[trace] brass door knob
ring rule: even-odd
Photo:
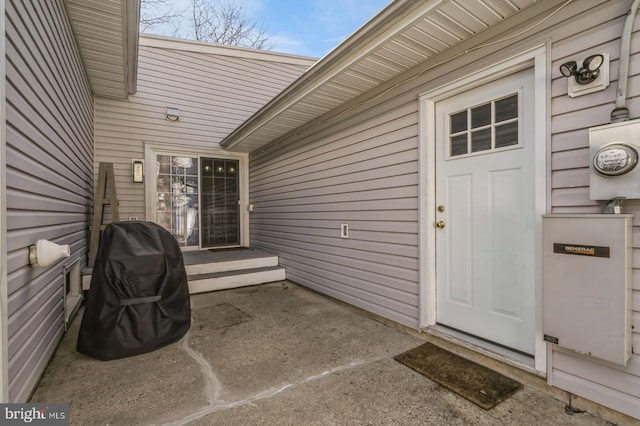
[[[441,220],[435,223],[435,227],[441,229],[445,227],[445,222]]]

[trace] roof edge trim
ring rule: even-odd
[[[317,62],[317,58],[263,50],[245,48],[233,46],[229,46],[193,40],[154,35],[146,34],[140,34],[140,46],[178,50],[193,52],[258,60],[298,65],[309,66]]]

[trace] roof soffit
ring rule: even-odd
[[[65,0],[66,7],[91,88],[94,94],[107,97],[124,98],[136,91],[138,36],[140,0]]]
[[[315,65],[284,91],[228,136],[222,143],[225,148],[235,151],[250,152],[309,123],[308,117],[312,115],[316,119],[373,89],[379,87],[434,57],[443,53],[460,43],[498,24],[508,18],[536,4],[538,0],[486,0],[475,2],[460,0],[434,0],[422,2],[407,0],[396,0]],[[287,111],[294,112],[299,110],[305,112],[304,117],[294,123]],[[280,118],[287,116],[287,122]]]

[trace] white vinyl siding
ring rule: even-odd
[[[293,63],[264,59],[149,46],[145,44],[143,35],[139,52],[137,93],[130,96],[128,101],[101,97],[95,97],[95,173],[99,162],[113,162],[121,216],[125,221],[129,216],[145,219],[144,184],[131,182],[131,158],[144,158],[144,143],[167,144],[173,147],[184,146],[183,150],[209,148],[217,150],[222,139],[303,73],[313,62],[309,59],[304,66],[299,58]],[[180,109],[180,121],[170,121],[165,118],[165,107],[175,107]],[[262,52],[261,56],[268,57],[269,52]]]
[[[6,150],[8,295],[9,337],[9,398],[12,403],[26,401],[64,332],[63,303],[63,267],[77,259],[85,262],[88,221],[93,189],[92,151],[93,113],[91,93],[70,26],[63,1],[29,2],[11,0],[6,2],[6,74],[7,146]],[[71,245],[71,258],[45,268],[28,266],[28,246],[40,239],[47,239],[57,243]]]
[[[599,213],[599,203],[589,200],[588,181],[588,128],[608,123],[615,96],[620,35],[629,2],[581,1],[572,3],[533,30],[488,49],[472,50],[454,61],[439,60],[442,64],[417,78],[409,72],[403,77],[408,81],[353,110],[296,136],[266,146],[250,155],[250,203],[255,204],[251,219],[251,245],[277,251],[289,279],[407,326],[418,328],[418,181],[418,96],[467,75],[470,62],[477,69],[490,66],[505,58],[549,42],[551,83],[548,117],[550,143],[547,196],[549,213]],[[627,201],[624,212],[636,213],[633,292],[634,354],[626,369],[554,350],[550,360],[553,367],[549,380],[556,386],[640,419],[640,243],[640,203]],[[558,68],[562,62],[603,52],[611,56],[612,83],[606,90],[576,98],[567,97],[567,80],[560,75]],[[636,50],[631,58],[628,107],[636,116],[640,115],[640,15],[636,20],[632,46]],[[340,239],[340,226],[349,223],[349,239]],[[527,26],[542,18],[537,16]],[[517,32],[526,26],[511,30]]]

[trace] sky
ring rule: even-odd
[[[390,0],[227,0],[239,5],[247,17],[263,27],[268,35],[273,51],[320,58],[334,48],[389,4]],[[147,33],[171,36],[185,36],[188,24],[185,19],[181,25],[183,33],[175,33],[174,27],[165,25],[157,27]],[[189,0],[165,0],[175,10],[188,10]]]

